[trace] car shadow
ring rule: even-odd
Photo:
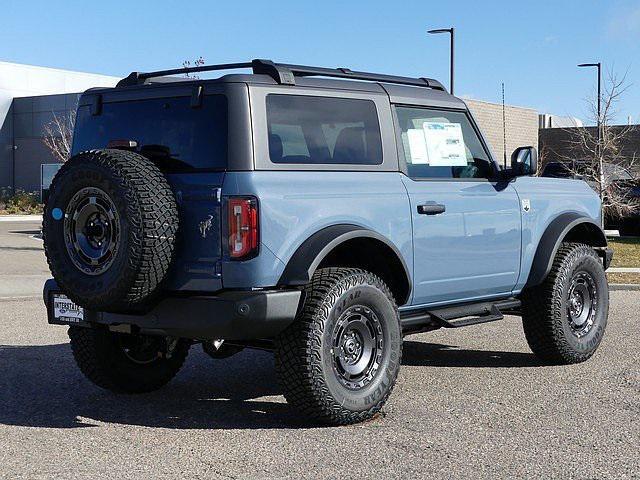
[[[403,365],[416,366],[447,367],[488,368],[510,368],[543,366],[544,364],[532,353],[496,351],[464,349],[455,346],[405,340],[403,344]]]
[[[265,352],[246,350],[229,359],[214,360],[205,355],[198,345],[194,347],[184,367],[175,379],[159,391],[141,395],[118,395],[95,387],[84,378],[75,364],[68,344],[37,346],[0,346],[0,424],[58,428],[90,427],[99,422],[182,429],[220,428],[227,429],[290,428],[307,427],[285,403],[275,377],[272,355]]]
[[[35,235],[39,235],[42,231],[38,229],[34,230],[33,229],[31,230],[12,230],[7,233],[14,234],[26,235],[28,236]]]
[[[97,426],[98,422],[180,429],[290,429],[314,427],[286,404],[275,375],[272,355],[266,352],[246,350],[229,359],[214,360],[205,355],[198,346],[194,346],[185,366],[175,379],[159,391],[141,395],[118,395],[95,387],[84,378],[75,364],[68,344],[33,346],[0,346],[0,424],[35,427],[62,428],[79,428]],[[403,365],[447,367],[523,367],[540,365],[531,354],[469,350],[459,350],[452,346],[411,341],[404,341]]]

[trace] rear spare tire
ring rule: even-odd
[[[176,202],[167,180],[154,163],[145,157],[129,151],[106,149],[80,153],[65,163],[54,178],[43,216],[43,232],[45,252],[50,269],[59,286],[73,301],[90,310],[109,311],[125,311],[140,308],[152,300],[167,272],[173,259],[179,220]]]

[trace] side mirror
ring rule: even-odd
[[[531,146],[525,146],[523,147],[519,147],[511,154],[511,169],[514,176],[519,176],[536,175],[538,168],[538,157],[537,150]]]

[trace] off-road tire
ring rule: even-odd
[[[155,164],[144,156],[129,151],[107,149],[87,151],[74,156],[64,164],[54,178],[43,216],[43,233],[45,252],[50,269],[60,288],[76,303],[90,310],[107,311],[126,311],[150,304],[161,285],[173,260],[179,221],[177,204],[167,180]],[[113,221],[119,229],[118,243],[112,262],[103,272],[90,274],[83,270],[72,260],[65,234],[65,217],[61,218],[62,212],[68,218],[67,208],[76,193],[88,188],[97,188],[106,194],[113,205],[120,221]]]
[[[604,335],[607,323],[609,303],[609,294],[606,276],[602,262],[591,246],[577,243],[563,243],[556,254],[551,271],[543,283],[536,287],[525,289],[522,298],[522,317],[525,336],[532,351],[544,362],[554,364],[572,364],[586,361],[595,353]],[[571,330],[569,310],[569,296],[572,278],[585,272],[593,279],[596,290],[596,304],[592,327],[583,337],[579,337]]]
[[[68,332],[75,361],[86,378],[99,387],[117,393],[144,393],[154,391],[164,386],[178,373],[186,358],[191,344],[188,340],[179,339],[168,356],[166,350],[158,352],[158,357],[149,363],[136,363],[125,355],[117,336],[126,334],[112,332],[104,328],[70,327]],[[158,336],[157,340],[164,340],[163,345],[167,345],[168,340]]]
[[[366,271],[353,268],[323,268],[316,272],[304,292],[304,304],[297,318],[276,340],[275,357],[276,369],[287,401],[312,420],[334,425],[354,424],[372,418],[380,411],[390,395],[398,375],[402,353],[402,333],[398,311],[394,298],[386,284],[378,277]],[[334,353],[332,335],[343,317],[353,310],[363,308],[374,313],[381,328],[383,345],[378,368],[368,384],[357,390],[350,389],[341,383],[334,367]]]

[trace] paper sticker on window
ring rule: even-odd
[[[428,164],[429,160],[425,136],[423,129],[409,129],[406,133],[410,156],[409,163],[414,164]]]
[[[461,124],[457,123],[429,122],[423,122],[423,128],[424,136],[426,140],[428,163],[431,166],[467,166],[467,161],[464,141],[462,133]]]

